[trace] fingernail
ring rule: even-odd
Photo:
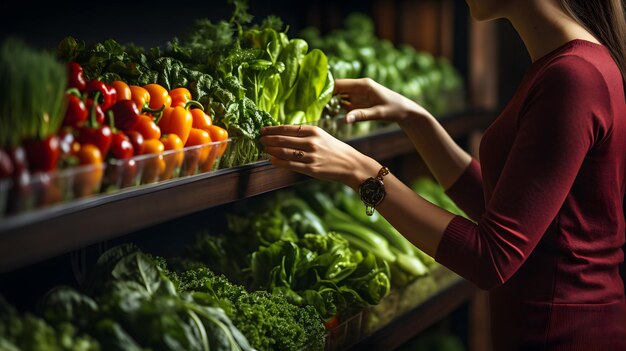
[[[353,114],[347,114],[345,118],[345,122],[347,123],[351,123],[355,121],[355,118]]]

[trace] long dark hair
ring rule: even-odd
[[[609,49],[621,72],[624,81],[626,86],[626,3],[622,0],[561,0],[562,5],[572,18],[573,18],[589,31],[604,45]]]

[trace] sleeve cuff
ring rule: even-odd
[[[468,252],[468,239],[475,228],[476,224],[465,218],[460,216],[455,216],[450,222],[443,234],[435,255],[435,260],[445,266],[457,272],[457,268],[467,263],[466,258],[464,253]]]

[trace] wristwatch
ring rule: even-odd
[[[375,207],[382,202],[386,194],[383,179],[385,175],[389,174],[388,168],[383,166],[379,171],[376,177],[371,177],[362,182],[359,186],[359,192],[361,199],[364,203],[366,207],[366,214],[369,216],[373,215]]]

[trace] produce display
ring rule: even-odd
[[[245,216],[236,208],[227,214],[225,232],[212,232],[212,227],[198,233],[179,255],[164,257],[144,252],[133,244],[118,244],[101,255],[82,283],[77,286],[60,285],[52,287],[30,310],[20,313],[0,296],[0,346],[8,350],[48,349],[54,350],[339,350],[348,347],[365,335],[389,322],[380,312],[400,310],[422,290],[432,290],[433,281],[428,279],[435,264],[432,259],[404,240],[381,217],[365,221],[357,220],[365,210],[356,205],[358,199],[351,189],[324,183],[311,183],[297,191],[286,190],[253,199],[246,206],[254,215]],[[428,178],[420,178],[413,183],[414,190],[433,201],[445,198],[442,188]]]
[[[332,94],[336,77],[370,77],[438,111],[447,92],[459,92],[461,81],[446,61],[404,46],[399,48],[375,37],[371,19],[355,14],[348,18],[345,29],[323,37],[310,28],[294,38],[279,18],[271,16],[254,25],[244,0],[231,0],[234,8],[231,18],[214,23],[205,19],[194,21],[186,33],[159,46],[147,48],[110,39],[90,44],[73,37],[63,38],[53,52],[35,50],[16,39],[6,40],[0,48],[0,82],[7,93],[0,96],[0,218],[64,201],[252,163],[263,158],[259,130],[266,125],[316,124],[345,139],[357,134],[337,126],[344,107]],[[83,283],[73,286],[59,285],[49,291],[28,311],[18,311],[0,295],[0,350],[342,350],[388,322],[392,312],[412,307],[410,297],[400,302],[398,296],[418,297],[436,288],[430,276],[437,266],[433,259],[411,244],[378,213],[367,217],[363,203],[351,189],[338,184],[310,182],[300,187],[249,199],[224,216],[225,227],[209,226],[200,231],[178,256],[160,257],[131,244],[117,245],[100,256]],[[432,202],[455,213],[464,215],[433,180],[421,177],[412,184],[414,190]],[[353,128],[367,130],[373,125],[361,122]]]
[[[175,37],[161,47],[143,48],[131,44],[123,45],[112,39],[89,44],[72,37],[66,37],[57,45],[56,55],[31,49],[22,43],[7,41],[3,49],[2,80],[8,91],[14,92],[3,97],[1,119],[3,133],[0,137],[0,181],[0,214],[15,213],[101,192],[110,192],[125,187],[157,182],[174,178],[258,161],[261,154],[259,139],[262,126],[278,124],[309,123],[318,119],[331,97],[334,85],[325,54],[317,49],[310,50],[305,40],[288,37],[281,21],[270,16],[259,25],[252,25],[245,1],[234,1],[235,8],[231,20],[214,23],[198,19],[182,38]],[[9,87],[18,81],[17,88]]]
[[[464,91],[463,80],[452,64],[444,57],[435,57],[429,52],[416,50],[413,46],[406,44],[395,45],[389,41],[376,36],[374,23],[372,18],[362,13],[353,13],[346,17],[343,28],[336,29],[323,36],[316,27],[305,28],[299,34],[312,47],[321,49],[328,57],[331,72],[335,78],[355,78],[368,77],[395,91],[421,104],[437,117],[460,110],[464,107]]]
[[[87,78],[82,65],[75,61],[63,63],[48,53],[34,50],[15,38],[3,42],[0,66],[0,81],[10,93],[0,98],[2,131],[0,138],[0,157],[2,161],[0,214],[21,212],[35,208],[88,195],[214,170],[230,141],[227,130],[212,123],[212,117],[204,112],[204,108],[185,87],[176,87],[169,90],[157,83],[148,83],[141,86],[131,85],[121,80],[106,82],[97,78]]]
[[[237,0],[230,19],[213,22],[206,19],[195,20],[186,31],[159,46],[147,47],[120,43],[113,39],[91,43],[69,36],[61,40],[54,51],[36,51],[15,38],[3,42],[0,81],[10,94],[1,95],[0,134],[0,216],[17,213],[98,193],[110,193],[116,190],[256,162],[264,157],[259,139],[262,126],[282,124],[315,124],[344,139],[369,131],[373,123],[343,124],[338,120],[345,111],[338,96],[333,97],[334,79],[348,77],[370,77],[422,103],[436,112],[440,105],[451,106],[449,92],[459,92],[462,81],[447,61],[404,45],[397,48],[375,36],[372,19],[356,12],[347,18],[345,28],[323,37],[312,28],[304,30],[296,37],[287,35],[288,29],[278,17],[270,16],[255,24],[244,0]]]

